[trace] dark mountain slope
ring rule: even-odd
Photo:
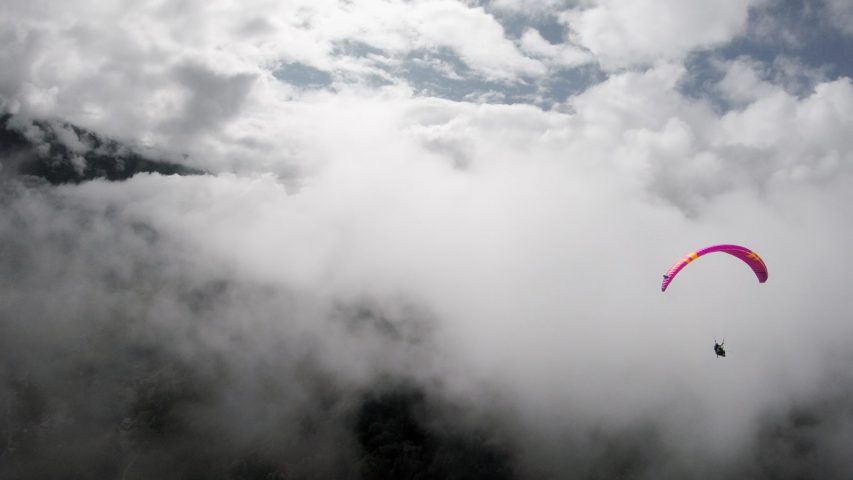
[[[4,114],[0,116],[0,172],[5,175],[28,175],[41,178],[52,184],[78,183],[98,178],[121,182],[141,172],[159,173],[165,175],[197,175],[205,172],[175,163],[148,158],[113,140],[104,138],[88,130],[65,123],[60,124],[41,121],[35,121],[23,128],[16,126],[12,115]]]

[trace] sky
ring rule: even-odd
[[[81,169],[98,146],[79,133],[82,128],[147,158],[184,165],[204,175],[139,174],[129,179],[49,185],[17,173],[12,153],[0,159],[0,400],[6,403],[3,451],[16,478],[48,478],[69,467],[83,478],[185,478],[201,438],[218,438],[206,452],[226,456],[249,450],[298,478],[372,478],[351,420],[365,398],[403,385],[426,396],[429,411],[419,419],[440,437],[450,428],[497,446],[514,478],[850,478],[853,416],[851,267],[853,168],[853,3],[846,0],[525,0],[363,0],[62,2],[2,0],[0,7],[0,114],[43,155],[58,141]],[[687,267],[662,295],[661,274],[686,253],[714,243],[738,243],[759,252],[769,268],[769,281],[760,285],[745,265],[725,255],[710,255]],[[166,437],[155,428],[140,438],[139,411],[153,392],[174,399],[164,416],[182,425]],[[729,355],[716,359],[712,343],[724,339]],[[26,422],[42,436],[27,444]]]

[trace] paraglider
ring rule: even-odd
[[[724,339],[722,343],[717,343],[715,339],[715,341],[714,350],[718,358],[719,357],[726,357],[726,352],[723,346],[725,342]]]
[[[687,264],[706,254],[716,252],[724,252],[736,257],[744,262],[752,269],[760,283],[766,282],[768,278],[768,272],[764,261],[753,251],[743,246],[727,244],[720,244],[707,247],[690,253],[676,262],[672,266],[663,276],[661,291],[664,292],[675,277]],[[723,345],[725,341],[717,343],[715,339],[714,350],[717,357],[726,357],[726,352]]]
[[[661,287],[661,292],[665,291],[676,275],[688,264],[694,260],[706,254],[716,252],[725,252],[738,258],[744,262],[752,269],[760,283],[765,283],[768,277],[768,272],[766,266],[761,258],[754,252],[748,248],[736,245],[722,244],[707,247],[690,253],[676,262],[663,276],[663,281]]]

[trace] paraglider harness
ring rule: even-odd
[[[722,343],[717,343],[715,339],[715,341],[714,350],[718,358],[719,357],[726,357],[726,352],[724,348],[723,347],[724,343],[724,339]]]

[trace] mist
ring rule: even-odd
[[[853,439],[850,299],[851,187],[853,85],[850,78],[795,62],[767,63],[743,53],[730,58],[726,42],[759,41],[760,25],[780,12],[764,4],[720,9],[707,31],[693,27],[695,8],[654,4],[674,22],[652,41],[623,48],[607,34],[622,22],[640,21],[610,2],[584,6],[543,2],[525,16],[511,3],[436,1],[406,9],[404,2],[289,5],[257,18],[253,8],[142,5],[122,12],[90,5],[77,12],[36,4],[7,3],[0,57],[10,68],[0,76],[0,102],[5,116],[0,176],[0,476],[11,478],[726,478],[848,478],[853,468],[848,456]],[[734,257],[710,255],[688,266],[663,294],[659,277],[678,257],[712,243],[740,243],[761,254],[770,272],[765,285]],[[556,47],[588,53],[579,66],[527,48],[519,21],[535,27],[548,15],[565,33]],[[561,97],[546,77],[583,67],[602,72],[575,95]],[[329,85],[287,83],[276,69],[295,62],[329,73]],[[450,83],[424,88],[407,61],[429,64]],[[484,91],[464,98],[440,92],[461,84]],[[715,359],[712,342],[725,339],[728,357]],[[526,84],[537,88],[526,101],[517,101]],[[713,74],[694,69],[700,53]],[[496,42],[492,51],[475,48],[475,42]],[[633,23],[624,35],[643,34]],[[692,29],[696,35],[666,43]]]

